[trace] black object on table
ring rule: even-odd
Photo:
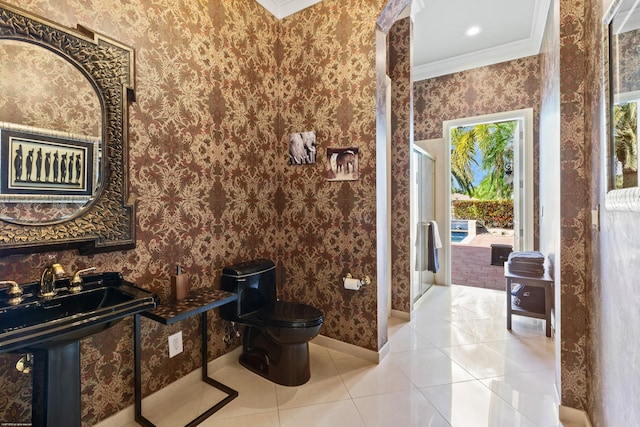
[[[506,244],[497,244],[495,243],[490,245],[491,249],[491,265],[497,266],[501,266],[508,260],[509,254],[511,254],[513,250],[513,246]]]
[[[140,328],[140,319],[141,315],[166,325],[170,325],[195,315],[201,314],[201,338],[202,380],[208,384],[226,393],[228,396],[185,425],[185,427],[196,426],[230,402],[238,396],[238,392],[208,376],[208,338],[207,311],[237,300],[237,294],[216,289],[202,288],[193,289],[185,299],[179,301],[172,299],[161,301],[156,309],[134,315],[134,353],[135,365],[134,369],[135,385],[134,393],[135,403],[135,421],[146,427],[154,427],[154,424],[142,415],[141,355]]]

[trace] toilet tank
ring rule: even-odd
[[[276,301],[276,274],[275,265],[273,261],[266,259],[257,259],[236,264],[224,267],[222,271],[221,282],[221,289],[226,291],[233,292],[238,294],[238,299],[235,303],[227,304],[221,307],[220,313],[222,317],[228,320],[233,320],[242,315],[250,313],[258,309],[264,305]]]

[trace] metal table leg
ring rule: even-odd
[[[207,311],[201,312],[201,334],[202,342],[201,346],[202,374],[202,380],[213,387],[222,391],[228,396],[185,425],[185,427],[191,427],[199,425],[203,421],[226,405],[238,396],[238,392],[223,384],[209,377],[208,372],[208,336]],[[146,427],[155,427],[154,424],[142,415],[141,356],[140,329],[140,315],[134,314],[134,369],[135,385],[134,389],[135,407],[135,421]]]

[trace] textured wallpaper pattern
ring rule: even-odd
[[[375,144],[376,93],[375,74],[375,23],[385,2],[381,0],[362,1],[346,9],[339,0],[328,0],[279,22],[255,1],[227,0],[172,2],[168,0],[117,1],[20,0],[18,6],[71,28],[79,23],[133,47],[136,52],[136,102],[130,107],[130,187],[137,206],[137,249],[83,257],[71,252],[8,257],[0,260],[1,275],[22,282],[35,281],[52,254],[70,272],[93,265],[102,271],[121,271],[127,279],[167,297],[170,273],[178,262],[189,273],[191,289],[217,285],[223,265],[255,257],[272,257],[278,265],[279,297],[312,304],[326,313],[322,334],[375,351],[378,347],[376,283]],[[82,342],[83,425],[92,425],[133,403],[131,320],[127,319],[112,328]],[[148,394],[198,368],[200,346],[197,318],[166,327],[142,318],[143,370],[143,394]],[[16,356],[0,356],[0,412],[18,423],[30,420],[30,376],[15,374]],[[360,180],[350,182],[330,182],[325,179],[326,147],[359,147]],[[293,167],[288,164],[288,133],[315,129],[318,139],[318,164]],[[369,275],[374,282],[357,293],[344,290],[341,279],[348,271],[357,277]],[[167,336],[182,330],[185,352],[169,360],[166,348]],[[221,340],[209,340],[209,358],[220,356],[239,344],[238,340],[226,347]],[[225,323],[214,312],[210,316],[210,337],[223,337]]]
[[[254,1],[175,2],[163,0],[81,2],[72,0],[20,0],[18,6],[71,28],[79,23],[133,47],[136,52],[136,102],[130,109],[129,159],[131,192],[137,197],[137,246],[135,250],[82,257],[73,252],[57,252],[57,260],[70,272],[93,265],[101,271],[121,271],[126,278],[165,297],[169,287],[169,274],[179,262],[190,276],[190,287],[217,286],[221,268],[228,263],[260,256],[275,257],[276,211],[274,204],[277,184],[273,179],[277,155],[282,154],[276,139],[277,84],[275,46],[278,27],[276,19]],[[131,320],[127,319],[114,327],[82,342],[82,369],[83,423],[90,426],[132,403],[133,390]],[[167,328],[144,318],[142,324],[144,394],[151,393],[199,367],[200,344],[197,319],[189,319]],[[0,414],[11,413],[11,421],[29,421],[30,377],[23,375],[1,390]],[[36,280],[50,253],[25,256],[13,256],[0,260],[1,275],[22,282]],[[166,348],[167,335],[183,330],[185,353],[169,360]],[[0,375],[3,383],[15,379],[15,356],[0,357]],[[210,359],[225,353],[239,344],[226,345],[212,338],[209,343]],[[210,315],[210,336],[223,337],[224,325],[215,312]],[[24,392],[10,393],[17,388]]]
[[[536,55],[528,57],[420,81],[414,82],[415,98],[415,139],[420,140],[442,138],[442,122],[444,121],[527,108],[534,108],[534,128],[535,152],[538,144],[537,131],[540,83],[539,76],[539,59]]]
[[[561,397],[563,405],[585,410],[587,401],[587,356],[589,340],[588,327],[587,294],[591,279],[589,254],[590,234],[590,184],[591,147],[587,145],[585,95],[589,83],[586,79],[586,37],[594,37],[598,35],[585,29],[585,2],[581,0],[560,0],[560,80],[561,144],[561,222],[561,368],[562,384]]]
[[[411,78],[412,60],[411,56],[412,24],[410,18],[405,18],[393,24],[388,36],[389,53],[388,66],[392,84],[391,99],[391,206],[391,229],[392,281],[391,308],[405,313],[411,312],[411,291],[410,204],[410,167],[411,145],[413,141],[413,119],[412,102],[413,90]]]
[[[585,26],[588,35],[585,40],[586,60],[585,111],[586,141],[588,155],[586,170],[590,180],[589,184],[590,192],[588,203],[585,208],[589,214],[592,207],[598,205],[602,193],[600,176],[605,172],[601,161],[604,155],[601,142],[606,134],[604,127],[604,84],[602,73],[604,69],[603,56],[602,2],[593,2],[585,8]],[[592,414],[603,400],[615,399],[614,393],[599,386],[602,376],[602,367],[597,360],[602,346],[602,335],[600,327],[603,318],[601,304],[602,275],[601,252],[602,243],[599,230],[595,229],[587,222],[587,252],[590,258],[590,289],[587,294],[587,305],[588,317],[585,332],[589,337],[587,348],[587,380],[585,405]],[[631,410],[635,415],[628,418],[619,418],[619,420],[636,419],[640,408]],[[593,425],[606,425],[599,418]],[[601,405],[613,406],[611,401]],[[612,253],[603,247],[602,252]],[[618,402],[616,406],[628,406]],[[613,425],[620,422],[609,423]],[[608,270],[610,266],[605,264]],[[612,335],[610,331],[606,335]]]
[[[276,241],[282,298],[313,304],[325,313],[323,335],[376,351],[380,348],[377,339],[376,226],[376,133],[375,22],[385,2],[379,0],[358,1],[345,8],[341,0],[326,0],[281,21],[281,35],[276,48],[282,85],[276,164],[276,180],[279,184],[275,202],[278,210]],[[357,147],[359,151],[359,181],[330,182],[326,180],[326,149],[330,148]],[[316,130],[318,163],[309,165],[288,165],[287,144],[289,133]],[[356,292],[343,289],[342,279],[349,272],[355,277],[370,276],[372,283]]]
[[[3,59],[0,63],[0,121],[87,136],[101,137],[101,112],[98,97],[93,88],[83,75],[70,63],[42,47],[21,42],[2,40],[0,44],[0,55]]]
[[[637,29],[632,31],[627,31],[618,35],[612,42],[613,46],[611,60],[613,64],[617,64],[618,71],[617,82],[617,91],[621,93],[637,91],[639,86],[640,76],[638,70],[640,70],[640,57],[638,54],[638,47],[640,44],[640,30]]]

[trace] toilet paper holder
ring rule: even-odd
[[[371,282],[370,277],[365,275],[365,276],[360,279],[356,279],[360,281],[360,285],[369,285]],[[352,279],[353,277],[350,272],[345,275],[347,276],[343,278],[343,283],[345,280],[346,279]]]

